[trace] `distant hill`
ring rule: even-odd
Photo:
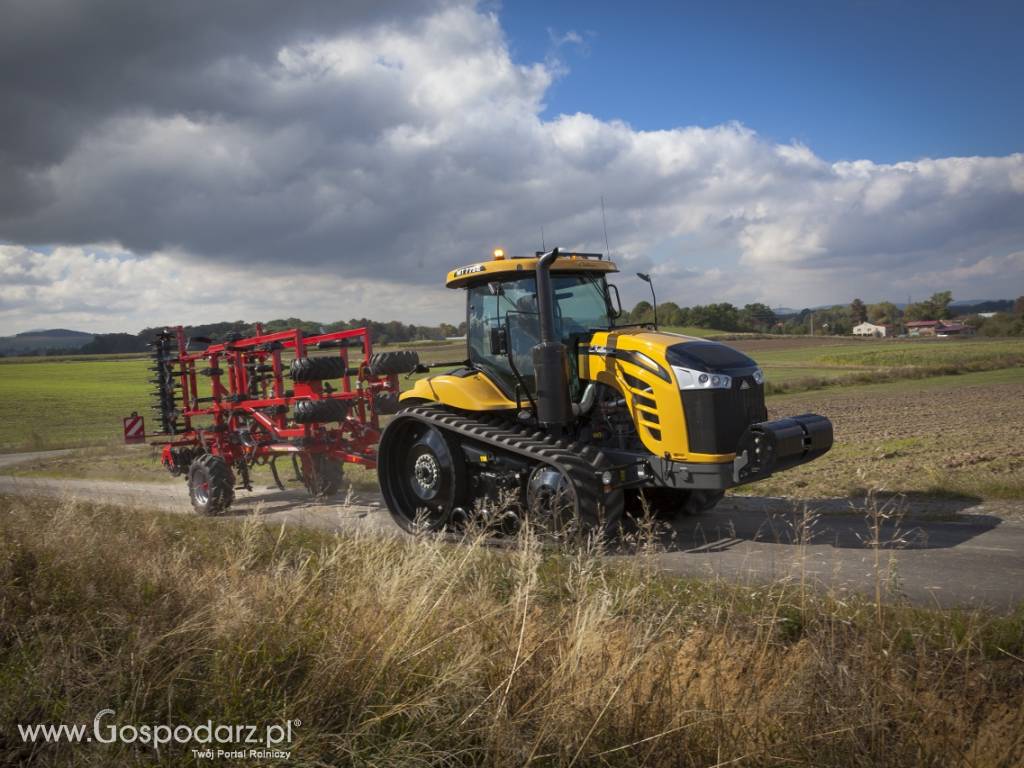
[[[991,312],[1011,312],[1014,304],[1013,300],[973,300],[969,301],[955,301],[950,304],[950,310],[954,316],[969,315]]]
[[[30,331],[6,337],[0,337],[0,355],[27,354],[36,354],[54,350],[77,350],[94,340],[95,334],[65,329],[47,329],[49,330]]]
[[[63,329],[31,331],[8,337],[0,337],[0,356],[57,354],[61,352],[81,354],[119,354],[145,352],[149,350],[148,344],[163,327],[146,328],[136,334],[126,333],[107,333],[93,334]],[[437,326],[423,326],[401,323],[396,321],[380,322],[364,318],[324,323],[295,318],[269,320],[263,323],[264,334],[300,327],[307,336],[358,327],[368,327],[375,345],[428,340],[440,340],[465,333],[465,322],[458,324],[441,323]],[[254,324],[243,321],[227,321],[185,327],[185,337],[202,337],[222,341],[231,334],[237,333],[247,337],[255,332]]]
[[[836,306],[843,306],[841,305],[829,305],[818,305],[811,307],[807,307],[799,309],[787,307],[774,307],[772,310],[778,318],[782,319],[798,315],[803,312],[808,311],[816,311],[830,309]]]

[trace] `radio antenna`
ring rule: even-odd
[[[546,248],[544,234],[544,229],[542,225],[540,228],[541,237],[542,241],[542,247],[541,251],[546,253]]]
[[[600,200],[601,204],[602,220],[607,257],[610,259],[611,256],[606,223],[605,208],[604,197],[602,193]]]

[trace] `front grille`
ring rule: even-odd
[[[763,385],[756,384],[752,377],[735,377],[731,389],[684,390],[681,394],[684,408],[690,452],[718,454],[735,452],[740,437],[749,425],[767,420]],[[744,382],[749,386],[746,390],[742,388]]]

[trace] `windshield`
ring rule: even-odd
[[[569,344],[573,341],[573,335],[609,328],[610,324],[604,275],[571,274],[573,275],[552,275],[552,287],[555,295],[556,333],[560,334],[564,343]]]
[[[469,288],[468,317],[469,362],[487,373],[511,396],[516,392],[517,380],[508,359],[508,352],[491,352],[491,329],[507,327],[509,349],[513,362],[529,392],[535,391],[532,349],[540,339],[535,275],[531,274],[518,279],[480,284]],[[555,330],[560,339],[572,350],[578,339],[589,335],[590,331],[610,328],[604,275],[575,274],[553,274],[551,279],[555,302]],[[575,363],[574,356],[570,355],[573,367]]]

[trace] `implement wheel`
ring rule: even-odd
[[[371,354],[368,365],[371,373],[376,376],[410,373],[420,364],[417,352],[409,350],[386,352]]]
[[[341,463],[323,454],[315,454],[309,457],[302,455],[302,477],[305,488],[311,495],[318,499],[324,499],[335,495],[340,491],[343,481],[343,467]]]
[[[202,454],[193,460],[189,468],[188,477],[189,494],[193,506],[197,513],[210,516],[220,514],[228,509],[233,501],[235,478],[229,466],[221,457],[210,454]]]
[[[437,428],[399,415],[387,428],[382,436],[378,452],[378,474],[382,493],[395,521],[405,530],[412,533],[442,530],[448,523],[457,500],[462,497],[465,487],[465,469],[457,450]]]
[[[348,368],[344,360],[338,357],[305,357],[293,359],[289,373],[292,380],[298,382],[312,382],[330,379],[338,379],[344,376]]]
[[[294,421],[298,424],[336,422],[344,421],[348,415],[349,405],[346,401],[334,399],[316,400],[304,399],[294,401],[292,405]]]

